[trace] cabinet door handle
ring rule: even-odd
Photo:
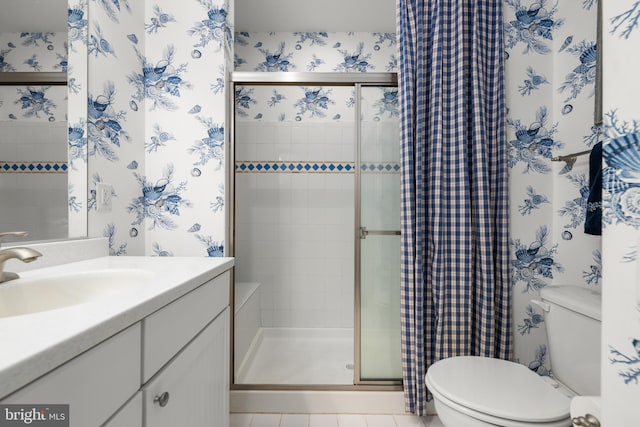
[[[160,408],[166,406],[169,400],[170,394],[166,391],[161,394],[155,396],[153,402],[159,404]]]

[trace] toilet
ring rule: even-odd
[[[426,386],[433,396],[436,410],[441,421],[447,427],[568,427],[572,425],[570,417],[570,403],[573,396],[580,395],[600,395],[600,348],[601,294],[583,287],[571,286],[548,286],[540,290],[540,300],[531,302],[543,309],[548,339],[552,377],[543,377],[521,364],[503,360],[474,356],[461,356],[440,360],[429,368],[426,375]]]

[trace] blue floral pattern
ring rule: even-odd
[[[549,84],[549,81],[543,76],[536,73],[532,66],[527,67],[527,73],[528,79],[523,80],[523,84],[518,87],[519,92],[523,96],[530,95],[533,90],[539,89],[540,85],[545,84]]]
[[[154,242],[152,245],[153,256],[164,257],[170,257],[174,256],[173,252],[170,251],[162,248],[158,242]]]
[[[290,59],[293,55],[292,53],[284,54],[285,47],[285,43],[281,42],[278,47],[278,49],[273,52],[263,48],[258,45],[257,48],[264,57],[264,60],[256,66],[255,71],[268,72],[276,72],[274,71],[286,72],[296,68],[295,64],[291,64]]]
[[[257,100],[253,96],[254,89],[241,86],[236,86],[235,97],[236,113],[242,117],[248,117],[248,111],[252,105],[257,104]]]
[[[605,166],[602,172],[603,176],[603,225],[625,224],[636,228],[640,227],[640,174],[640,130],[640,121],[634,120],[629,122],[620,120],[616,111],[611,111],[606,114],[607,122],[604,127],[610,141],[603,148],[603,155]]]
[[[622,365],[623,368],[617,373],[623,380],[625,384],[634,384],[638,385],[640,382],[640,339],[636,338],[631,339],[632,350],[623,352],[612,346],[609,347],[609,354],[610,352],[609,362],[613,365]]]
[[[523,204],[518,206],[518,210],[522,216],[530,215],[534,209],[540,209],[541,204],[550,203],[546,195],[537,194],[536,190],[532,186],[527,186],[527,194],[529,197],[524,200]]]
[[[87,40],[88,22],[85,16],[86,5],[86,1],[81,0],[74,4],[69,6],[67,17],[69,43],[70,43],[72,49],[76,43],[86,44]]]
[[[153,8],[154,16],[150,18],[150,22],[147,24],[145,24],[145,28],[148,34],[156,33],[160,28],[166,28],[169,23],[175,22],[175,18],[171,14],[165,13],[157,4]]]
[[[48,117],[54,118],[54,109],[56,108],[56,104],[46,96],[46,92],[50,89],[50,86],[42,86],[38,87],[28,87],[25,89],[18,88],[17,92],[20,97],[14,101],[14,104],[21,105],[21,110],[23,110],[23,116],[27,118],[32,117],[40,118],[42,113],[43,114]]]
[[[508,119],[506,124],[514,130],[516,139],[509,141],[509,150],[510,154],[509,163],[511,169],[521,162],[525,164],[524,174],[533,171],[539,173],[549,173],[551,169],[549,164],[546,160],[550,160],[553,156],[552,150],[562,148],[563,144],[553,138],[557,131],[557,124],[547,127],[548,115],[548,111],[546,107],[540,107],[536,113],[536,120],[527,125],[518,119]]]
[[[546,286],[548,279],[553,279],[555,272],[561,272],[565,270],[554,258],[557,252],[557,244],[547,246],[548,234],[548,230],[546,226],[541,226],[536,233],[536,240],[527,245],[519,239],[512,240],[511,244],[514,248],[515,257],[512,261],[513,271],[514,285],[524,283],[524,288],[523,292],[529,292],[540,289]]]
[[[211,43],[216,44],[218,51],[226,46],[231,46],[232,40],[232,33],[231,26],[228,20],[228,5],[216,5],[210,0],[197,0],[207,11],[207,18],[196,23],[188,32],[189,35],[198,37],[199,41],[193,47],[205,47]]]
[[[173,64],[174,62],[175,48],[172,44],[165,48],[163,58],[155,63],[149,60],[136,50],[137,55],[142,65],[142,73],[133,73],[128,76],[128,81],[137,90],[132,99],[137,101],[150,100],[150,110],[154,110],[158,108],[171,111],[175,110],[179,107],[171,98],[180,98],[182,89],[192,89],[191,83],[183,79],[182,75],[187,72],[187,63],[180,64],[176,68]]]
[[[53,45],[51,39],[56,34],[52,32],[24,32],[19,35],[22,39],[22,46],[40,46],[40,42],[44,44],[50,51],[51,49],[47,47]]]
[[[115,22],[119,22],[118,15],[124,10],[131,12],[131,8],[129,4],[129,0],[91,0],[98,4],[104,11],[109,18]]]
[[[558,89],[561,93],[568,92],[571,94],[563,101],[566,102],[575,99],[586,86],[594,84],[596,79],[596,70],[597,48],[595,43],[583,41],[575,46],[567,48],[566,52],[578,57],[579,59],[579,65],[574,68],[571,73],[566,76],[565,81]]]
[[[398,89],[395,88],[391,89],[384,88],[382,93],[382,97],[373,103],[373,106],[378,109],[377,116],[382,116],[387,115],[388,118],[399,117],[398,100]]]
[[[535,353],[535,359],[528,364],[529,369],[535,372],[541,376],[548,376],[551,374],[550,370],[546,367],[547,359],[547,354],[548,350],[546,345],[540,345],[537,349]]]
[[[87,137],[85,133],[86,123],[83,119],[77,123],[69,125],[68,130],[69,159],[71,167],[75,169],[78,162],[84,163],[87,155]]]
[[[224,158],[224,129],[223,125],[216,123],[210,118],[197,117],[198,121],[207,129],[207,136],[198,140],[194,145],[188,149],[189,153],[199,155],[199,160],[193,164],[196,165],[206,165],[209,161],[214,160],[215,164],[215,170],[221,169]]]
[[[593,259],[594,263],[590,265],[590,269],[587,271],[583,271],[583,277],[587,285],[599,285],[602,277],[602,258],[600,250],[593,250]]]
[[[224,245],[222,241],[217,241],[211,236],[205,236],[198,234],[194,235],[206,248],[206,252],[208,257],[220,257],[224,256]]]
[[[140,225],[147,219],[151,231],[157,227],[170,230],[176,229],[178,226],[172,217],[180,215],[181,208],[191,207],[191,202],[180,195],[187,189],[187,181],[182,181],[177,185],[173,185],[174,177],[174,168],[173,164],[169,164],[165,169],[163,176],[154,183],[145,176],[140,175],[134,172],[134,175],[140,187],[141,195],[134,199],[127,207],[127,212],[135,215],[135,220],[131,222],[131,225]]]
[[[114,49],[109,41],[105,39],[100,25],[96,24],[94,26],[94,33],[89,37],[88,44],[88,53],[98,57],[99,55],[106,56],[110,55],[114,57],[117,57]]]
[[[613,34],[617,34],[622,38],[628,39],[636,28],[637,29],[640,22],[640,0],[631,5],[631,8],[611,18],[610,22],[612,26],[611,33]]]
[[[87,125],[88,131],[88,137],[91,147],[89,153],[90,156],[100,155],[110,161],[115,161],[119,159],[114,147],[119,147],[122,140],[129,141],[129,135],[122,125],[126,118],[126,112],[122,110],[117,111],[114,107],[115,99],[115,84],[112,82],[106,82],[103,94],[95,96],[89,95],[88,104],[88,121]]]
[[[517,329],[521,335],[530,334],[532,329],[538,329],[544,321],[544,316],[541,314],[536,312],[532,305],[528,305],[526,309],[526,316],[522,321],[517,327]]]
[[[547,1],[543,0],[531,2],[528,6],[522,4],[521,0],[505,0],[505,4],[511,7],[513,11],[515,19],[505,22],[505,44],[507,48],[512,48],[519,44],[524,44],[525,48],[524,53],[534,52],[540,54],[548,54],[552,52],[547,42],[553,40],[553,32],[564,24],[564,20],[556,17],[558,10],[557,2],[555,6],[549,6]]]
[[[586,219],[587,200],[589,193],[589,185],[588,178],[583,174],[579,175],[565,175],[579,191],[580,196],[566,201],[565,206],[558,211],[561,216],[570,218],[570,223],[565,225],[565,228],[577,228],[584,225],[585,217]]]
[[[68,51],[67,38],[65,33],[54,33],[50,32],[44,33],[33,33],[29,32],[17,33],[0,33],[0,72],[25,71],[65,71],[67,66]]]
[[[394,33],[337,33],[315,32],[273,33],[255,33],[237,32],[236,37],[234,62],[236,71],[288,71],[303,70],[317,72],[365,72],[377,69],[384,69],[389,72],[397,71],[396,38]]]
[[[116,231],[116,227],[114,223],[108,223],[104,230],[103,237],[108,237],[109,253],[110,256],[122,256],[127,255],[127,243],[123,243],[118,246],[115,242]]]
[[[145,146],[147,153],[157,152],[160,147],[165,147],[169,141],[175,141],[175,137],[169,132],[163,130],[160,125],[156,123],[153,128],[154,135],[151,136],[150,141],[145,144]]]
[[[366,72],[375,69],[375,66],[370,62],[372,54],[370,53],[363,53],[364,47],[364,43],[360,42],[355,50],[350,52],[345,49],[337,49],[343,57],[343,62],[339,64],[334,70],[338,72]]]
[[[297,109],[298,116],[301,117],[308,113],[310,117],[325,117],[329,106],[335,104],[335,101],[328,96],[331,95],[332,89],[324,89],[320,87],[313,88],[305,87],[301,87],[304,92],[304,97],[298,99],[294,105]]]

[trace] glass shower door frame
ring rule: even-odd
[[[360,258],[360,228],[359,208],[360,198],[360,160],[359,155],[361,130],[359,125],[361,110],[358,101],[355,106],[356,122],[355,130],[356,134],[355,179],[356,206],[354,240],[355,253],[354,290],[355,294],[354,315],[354,376],[352,385],[280,384],[264,384],[236,383],[234,370],[235,326],[232,315],[230,358],[230,377],[232,381],[230,387],[233,391],[254,390],[272,391],[277,390],[363,391],[397,391],[402,389],[402,381],[360,381],[360,296]],[[308,84],[318,85],[353,86],[358,100],[362,86],[397,87],[397,77],[395,73],[308,73],[288,72],[284,73],[234,72],[230,74],[230,90],[227,119],[231,129],[235,129],[235,100],[233,95],[236,85],[289,85],[296,86]],[[235,169],[236,154],[235,149],[235,136],[232,130],[229,139],[229,144],[226,159],[227,183],[226,191],[230,200],[226,207],[228,221],[227,236],[229,255],[236,256],[235,227],[236,206]],[[233,277],[230,292],[233,313],[234,306],[234,279]],[[370,234],[378,234],[374,229]]]
[[[355,97],[357,101],[355,106],[356,138],[355,169],[355,244],[355,252],[354,256],[355,264],[355,284],[354,289],[355,293],[354,330],[354,384],[364,386],[377,386],[398,387],[402,386],[402,380],[371,380],[362,378],[362,279],[362,242],[369,236],[401,236],[401,230],[368,230],[362,223],[362,118],[362,87],[386,87],[393,88],[398,86],[393,84],[369,83],[357,83],[355,87]]]

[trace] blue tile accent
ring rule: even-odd
[[[391,162],[383,162],[381,163],[362,163],[361,168],[362,172],[388,173],[400,173],[400,164]]]
[[[287,163],[267,161],[237,161],[235,167],[235,172],[240,173],[256,172],[265,173],[353,173],[355,169],[353,163],[345,162],[287,162]]]
[[[258,172],[263,173],[275,173],[290,172],[297,173],[355,173],[355,165],[351,162],[293,162],[283,163],[267,161],[238,161],[235,165],[235,172],[240,173]],[[382,163],[361,163],[361,171],[364,173],[400,173],[400,163],[384,162]]]
[[[60,161],[21,162],[4,162],[0,161],[0,173],[32,173],[36,174],[41,173],[66,174],[68,171],[68,163]]]

